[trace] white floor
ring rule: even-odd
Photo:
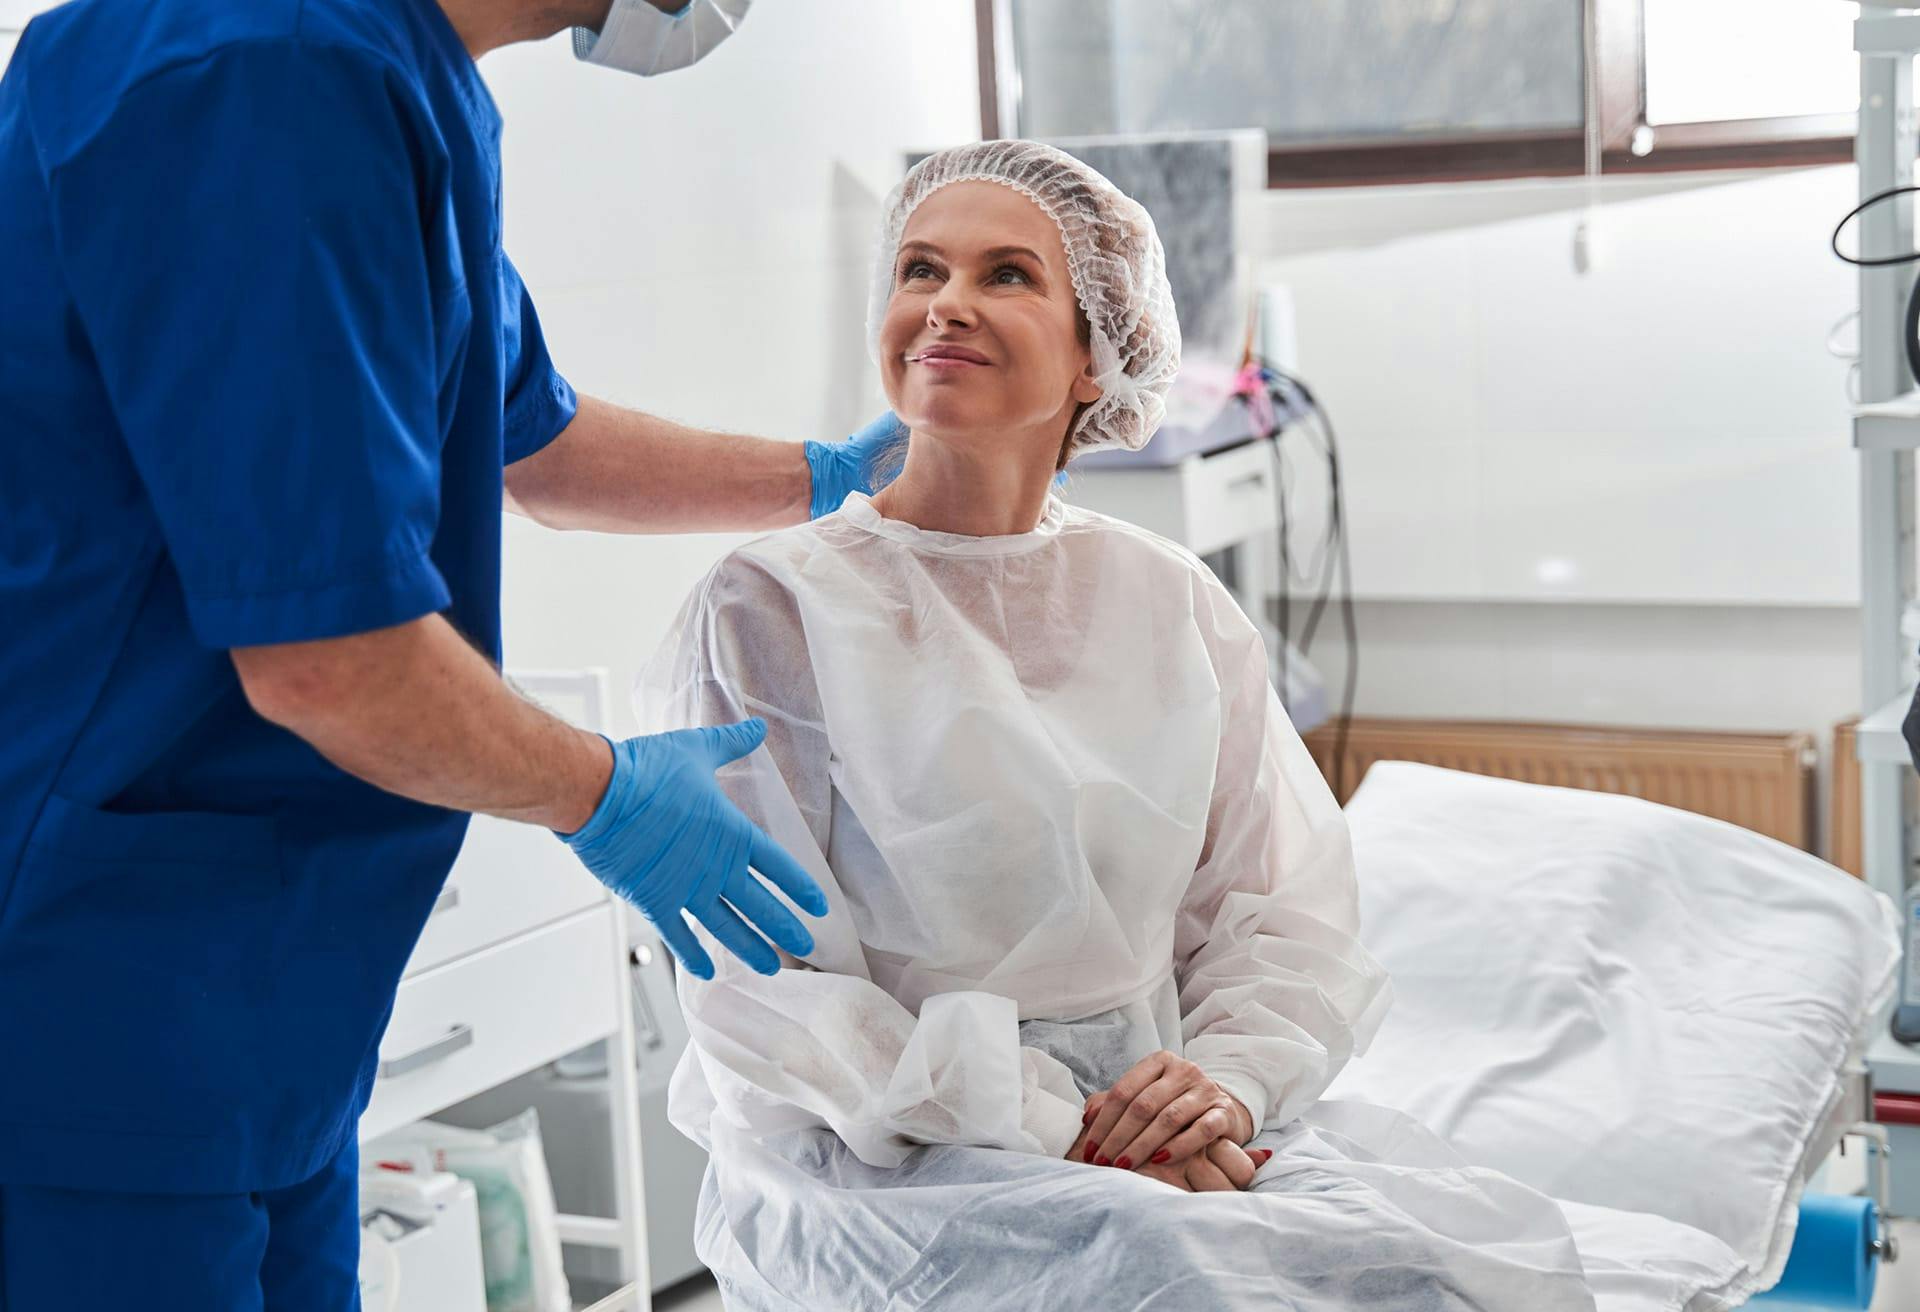
[[[1893,1223],[1893,1229],[1901,1247],[1903,1261],[1883,1267],[1871,1312],[1913,1312],[1920,1307],[1920,1220],[1901,1220]],[[708,1278],[701,1277],[684,1282],[653,1302],[654,1312],[723,1312],[719,1293]]]

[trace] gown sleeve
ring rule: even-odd
[[[1357,886],[1350,838],[1344,815],[1272,688],[1263,643],[1230,596],[1208,577],[1195,607],[1214,653],[1221,686],[1221,739],[1204,846],[1176,920],[1175,957],[1185,1056],[1246,1105],[1258,1130],[1287,1123],[1316,1101],[1351,1056],[1365,1049],[1392,1002],[1386,973],[1359,944]]]
[[[706,982],[681,971],[677,987],[693,1039],[670,1091],[670,1117],[681,1130],[710,1148],[715,1117],[756,1138],[800,1128],[831,1128],[863,1162],[896,1166],[916,1144],[968,1144],[1061,1157],[1079,1134],[1084,1101],[1067,1067],[1046,1053],[1020,1045],[1015,1002],[977,990],[928,997],[917,1016],[871,981],[846,897],[825,857],[831,820],[830,749],[795,598],[758,564],[737,555],[722,563],[688,602],[673,633],[642,677],[637,699],[642,726],[650,732],[762,716],[769,727],[765,748],[720,770],[717,778],[728,796],[808,870],[828,896],[828,916],[804,919],[815,937],[815,951],[802,962],[784,954],[779,975],[763,978],[709,941],[716,975]]]

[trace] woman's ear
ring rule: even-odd
[[[1074,401],[1081,404],[1089,404],[1100,399],[1104,394],[1104,389],[1095,379],[1092,361],[1089,359],[1074,381],[1071,394]]]

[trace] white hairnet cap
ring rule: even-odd
[[[966,181],[994,181],[1027,195],[1060,229],[1074,291],[1088,327],[1095,379],[1104,393],[1078,417],[1066,449],[1069,457],[1103,447],[1138,449],[1146,443],[1165,415],[1164,398],[1180,365],[1180,334],[1162,246],[1148,212],[1093,169],[1057,148],[1027,140],[992,140],[935,153],[916,165],[886,201],[869,310],[869,347],[877,362],[881,327],[893,289],[895,263],[903,231],[918,205],[946,185]]]

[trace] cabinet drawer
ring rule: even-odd
[[[375,1137],[541,1065],[615,1031],[621,972],[614,956],[616,908],[607,904],[402,981],[380,1052],[380,1073],[361,1125],[362,1139]]]
[[[548,829],[476,814],[440,898],[405,969],[408,978],[466,954],[595,905],[605,898],[605,890]]]
[[[1181,464],[1185,510],[1185,544],[1197,554],[1204,555],[1276,527],[1278,521],[1276,482],[1272,444],[1261,440],[1211,457],[1191,458]]]
[[[1278,521],[1276,471],[1271,443],[1262,440],[1210,455],[1191,455],[1174,465],[1155,467],[1093,467],[1073,473],[1067,495],[1078,504],[1139,526],[1180,543],[1202,556],[1274,529]]]

